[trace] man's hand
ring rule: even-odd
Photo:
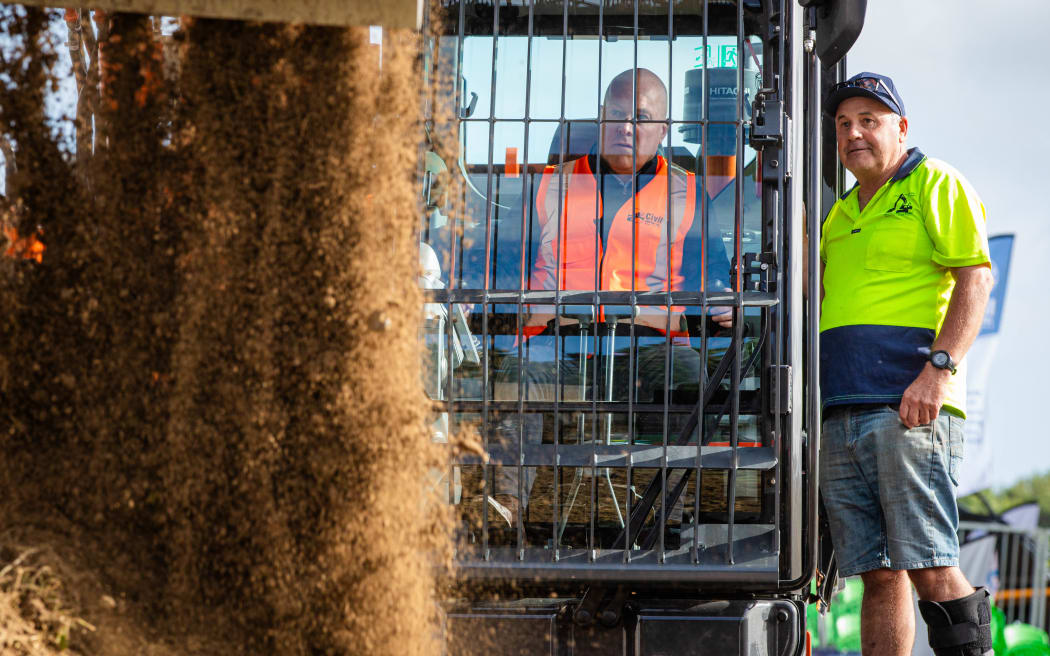
[[[916,379],[909,386],[905,391],[900,404],[899,415],[902,423],[909,428],[930,423],[937,417],[946,395],[951,375],[950,371],[936,368],[927,363]]]
[[[711,306],[708,311],[709,316],[714,323],[720,327],[727,329],[733,327],[733,307],[727,306]],[[718,291],[731,292],[731,288],[724,286],[719,287],[715,286]]]
[[[727,329],[732,327],[733,323],[733,313],[731,307],[722,306],[710,307],[710,317],[713,322],[719,326]]]

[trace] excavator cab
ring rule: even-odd
[[[476,449],[450,449],[447,471],[438,477],[456,522],[456,595],[444,604],[448,654],[797,654],[805,643],[805,607],[818,561],[815,339],[815,305],[803,296],[803,265],[804,203],[822,209],[838,182],[821,177],[820,87],[841,77],[840,54],[817,58],[823,43],[842,44],[841,9],[782,0],[445,0],[430,17],[433,26],[426,50],[429,143],[437,163],[423,175],[429,202],[420,228],[428,322],[428,392],[438,405],[435,435],[476,435]],[[631,107],[609,107],[626,73]],[[440,174],[456,180],[441,201],[431,191]],[[647,94],[662,87],[664,106],[654,111]]]

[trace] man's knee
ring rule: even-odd
[[[919,569],[909,570],[908,574],[917,591],[919,599],[934,601],[958,599],[970,594],[974,591],[958,567],[932,567]]]
[[[940,602],[919,600],[919,611],[928,627],[929,644],[937,656],[985,656],[992,653],[991,621],[989,595],[986,589],[980,588],[971,594],[961,598]]]
[[[920,599],[926,599],[935,598],[935,595],[926,594],[926,591],[937,588],[946,578],[946,568],[940,567],[926,568],[911,570],[908,573],[919,595]]]
[[[877,594],[894,590],[907,585],[908,580],[906,571],[896,570],[882,568],[861,573],[860,575],[864,585],[865,591]]]

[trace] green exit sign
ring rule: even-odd
[[[738,48],[736,44],[715,44],[707,43],[706,48],[702,45],[695,48],[697,53],[694,68],[736,68],[738,65]]]

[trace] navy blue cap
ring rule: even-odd
[[[883,103],[892,111],[901,116],[906,116],[903,101],[890,77],[870,72],[862,72],[853,76],[844,82],[836,84],[824,102],[824,111],[833,116],[842,100],[852,97],[867,97]]]

